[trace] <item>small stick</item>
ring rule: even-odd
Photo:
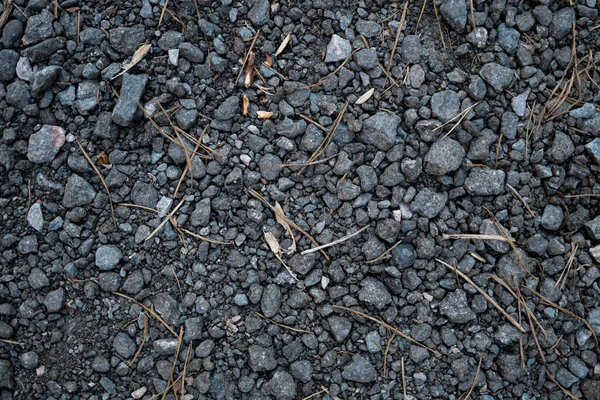
[[[28,216],[31,206],[32,201],[31,184],[31,179],[28,179],[28,200],[27,209],[25,213],[25,222],[27,222]]]
[[[423,0],[423,4],[417,21],[415,29],[415,34],[417,34],[419,25],[425,9],[427,2],[427,0]]]
[[[323,389],[310,395],[301,399],[302,400],[308,400],[323,393],[327,393],[327,390],[325,389]]]
[[[565,195],[559,192],[557,192],[557,195],[562,198],[572,198],[591,197],[600,197],[600,194],[585,194],[569,195]]]
[[[351,53],[351,55],[346,58],[335,70],[317,82],[313,84],[308,85],[304,87],[301,87],[296,90],[298,90],[311,89],[309,88],[320,86],[325,82],[331,77],[341,70],[341,68],[345,66],[345,65],[357,51],[358,50],[356,50]]]
[[[501,133],[496,147],[495,156],[495,169],[497,169],[498,165],[498,159],[501,146],[501,143],[503,138],[503,134]]]
[[[379,256],[376,258],[370,261],[365,262],[368,264],[369,264],[377,262],[385,258],[389,258],[388,255],[392,250],[400,244],[402,243],[403,239],[400,239],[399,241],[394,244],[394,245]]]
[[[387,357],[389,353],[390,346],[395,336],[395,332],[391,332],[391,334],[389,338],[387,343],[386,348],[383,354],[383,378],[385,379],[387,375]],[[378,347],[380,346],[376,343]]]
[[[579,400],[579,398],[574,395],[569,391],[558,383],[552,374],[547,370],[546,369],[546,373],[549,379],[554,383],[562,390],[564,394],[573,400]]]
[[[442,236],[442,240],[457,239],[463,239],[486,240],[496,240],[503,241],[512,242],[512,239],[499,235],[477,234],[445,234]]]
[[[81,20],[81,12],[82,11],[78,10],[77,25],[77,44],[81,43],[80,42],[80,38]]]
[[[571,253],[566,265],[561,274],[555,285],[555,287],[559,285],[559,283],[561,287],[561,291],[564,288],[565,284],[574,261],[575,255],[578,249],[579,245],[579,243],[571,242]],[[562,279],[562,284],[560,283],[561,281]]]
[[[331,307],[351,312],[359,316],[370,320],[376,322],[391,331],[403,338],[409,341],[430,351],[435,355],[441,354],[438,351],[434,350],[412,338],[406,334],[390,325],[386,323],[382,320],[371,316],[362,312],[349,308],[342,306],[334,305]]]
[[[305,333],[312,334],[313,332],[300,329],[291,327],[290,326],[279,323],[271,319],[266,317],[262,314],[257,312],[254,313],[259,316],[259,317],[268,321],[280,327],[299,333]]]
[[[115,295],[126,299],[135,303],[141,307],[153,317],[159,321],[164,326],[176,337],[178,337],[177,333],[152,309],[132,298],[124,294],[117,292],[113,292],[111,293]]]
[[[294,167],[307,165],[311,165],[320,164],[328,161],[338,156],[339,154],[340,153],[336,153],[336,154],[326,158],[308,163],[296,163],[278,164],[282,167]]]
[[[194,2],[196,12],[197,16],[198,21],[201,17],[200,14],[197,0],[193,0]]]
[[[435,15],[438,23],[438,27],[440,36],[444,50],[446,50],[446,46],[442,29],[440,20],[435,2],[434,0],[432,3],[434,10]]]
[[[516,327],[522,332],[526,333],[525,329],[511,316],[503,309],[499,306],[497,302],[491,298],[488,294],[477,285],[465,274],[461,271],[457,269],[456,270],[450,265],[439,259],[435,259],[440,263],[449,269],[454,271],[457,273],[465,280],[470,284],[492,304],[496,308]]]
[[[516,197],[522,202],[524,206],[531,215],[535,218],[535,214],[534,213],[529,206],[522,196],[520,195],[516,189],[509,184],[506,184],[507,187],[511,192]]]
[[[176,213],[183,204],[185,200],[185,198],[183,198],[180,202],[154,230],[146,237],[144,241],[150,240],[155,234],[159,232],[166,223],[170,221],[171,217]]]
[[[369,227],[371,225],[367,225],[357,231],[353,233],[336,240],[326,244],[313,248],[306,250],[304,250],[301,254],[303,255],[311,253],[336,245],[345,241],[357,235]]]
[[[206,241],[214,244],[229,245],[233,244],[233,242],[223,242],[208,238],[209,237],[202,236],[192,232],[184,228],[181,228],[182,231],[198,239]]]
[[[474,14],[474,4],[473,0],[469,0],[470,2],[470,9],[471,19],[472,29],[474,33],[476,30],[476,26]]]
[[[181,376],[181,386],[180,399],[183,400],[185,397],[185,379],[187,371],[187,368],[190,360],[190,356],[193,352],[192,351],[192,341],[190,341],[187,352],[182,375]]]
[[[166,10],[169,2],[169,0],[165,0],[165,3],[163,7],[159,18],[158,26],[159,28],[161,24]]]
[[[22,342],[13,341],[8,339],[0,339],[0,343],[1,342],[8,344],[15,345],[20,345],[24,346],[26,344]]]
[[[315,121],[309,117],[303,114],[300,114],[300,117],[316,126],[317,127],[325,132],[326,132],[330,131],[322,125]]]
[[[141,352],[143,348],[146,341],[146,338],[148,334],[149,326],[148,314],[144,310],[144,326],[142,339],[140,345],[133,358],[129,363],[129,367],[131,367]]]
[[[77,137],[75,137],[76,141],[84,156],[93,169],[96,174],[100,179],[107,193],[111,210],[112,217],[115,228],[117,226],[116,220],[115,216],[114,207],[112,200],[110,191],[102,175],[85,150]]]

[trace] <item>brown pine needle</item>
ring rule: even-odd
[[[323,163],[328,161],[338,156],[339,154],[340,153],[336,153],[336,154],[326,158],[311,162],[312,163],[292,163],[278,164],[282,167],[294,167],[308,165],[314,165]]]
[[[340,123],[343,117],[348,106],[348,102],[347,100],[336,118],[324,139],[312,155],[308,159],[307,163],[313,162],[319,158],[326,150],[332,140],[336,130]],[[301,167],[297,174],[300,174],[303,172],[307,165]]]
[[[144,241],[148,241],[149,240],[157,233],[162,229],[167,222],[171,221],[171,219],[183,204],[185,200],[185,198],[183,198],[180,202],[154,230],[146,237]]]
[[[455,269],[450,265],[439,259],[435,260],[440,263],[450,270],[455,272],[459,274],[462,278],[470,284],[481,294],[497,309],[521,332],[526,333],[525,329],[511,316],[493,299],[483,290],[476,284],[465,274],[461,270]]]
[[[355,314],[366,319],[373,321],[381,325],[394,333],[407,340],[413,343],[426,349],[431,352],[435,355],[439,355],[440,353],[433,349],[419,342],[412,338],[408,335],[388,324],[382,320],[371,316],[362,312],[349,308],[342,306],[334,305],[331,307],[354,313]]]
[[[415,29],[415,34],[417,34],[419,25],[423,15],[425,8],[426,8],[427,0],[423,0],[423,4],[417,21]]]
[[[530,275],[531,274],[524,263],[520,254],[515,244],[508,235],[503,227],[492,212],[486,207],[482,207],[489,213],[490,217],[496,226],[498,232],[504,237],[511,247],[517,259],[518,263],[524,272]]]
[[[165,13],[169,2],[169,0],[165,0],[164,6],[163,6],[159,19],[158,26],[159,28],[161,24]]]
[[[436,5],[434,0],[432,3],[435,15],[438,25],[439,32],[442,43],[444,50],[447,48],[445,42],[441,24],[439,16]]]
[[[486,240],[497,240],[501,241],[512,242],[511,238],[500,235],[476,234],[445,234],[442,236],[442,240],[459,239],[463,239]]]
[[[476,26],[474,14],[474,4],[473,0],[469,0],[470,2],[470,9],[471,19],[472,29],[474,33],[476,30]]]
[[[338,244],[350,239],[359,234],[370,226],[371,225],[367,225],[357,231],[353,233],[331,242],[317,247],[306,250],[304,250],[301,254],[303,255],[313,253],[321,250]]]
[[[569,391],[565,388],[559,384],[552,374],[546,369],[546,373],[549,379],[554,383],[562,390],[564,394],[573,400],[579,400],[579,398],[574,395]]]
[[[186,355],[186,357],[184,365],[183,372],[180,378],[181,380],[181,387],[180,400],[184,400],[185,396],[185,379],[187,371],[187,368],[191,357],[192,351],[192,342],[190,341]]]
[[[390,74],[390,72],[393,60],[397,47],[402,28],[404,24],[408,6],[408,0],[405,3],[399,24],[398,25],[396,33],[395,38],[394,44],[391,53],[386,72],[386,76]]]
[[[594,330],[591,326],[587,320],[570,311],[551,301],[535,290],[528,287],[524,285],[520,286],[529,291],[539,297],[542,301],[551,306],[559,310],[583,323],[590,331],[594,339],[595,343],[597,349],[600,348],[596,334]]]
[[[383,353],[383,378],[386,379],[387,375],[387,357],[389,353],[390,346],[396,334],[392,331],[391,334],[387,342],[385,351]],[[380,345],[376,343],[378,347]]]
[[[117,292],[113,292],[111,293],[115,295],[126,299],[130,301],[135,303],[144,309],[147,313],[158,321],[164,326],[176,337],[178,337],[178,334],[151,308],[148,307],[142,303],[124,294]]]
[[[310,395],[301,399],[302,400],[308,400],[319,395],[323,393],[327,393],[327,390],[325,389],[323,389]]]
[[[253,49],[260,34],[260,30],[259,28],[254,36],[249,49],[245,56],[245,57],[240,68],[240,70],[235,81],[235,85],[237,85],[242,74],[245,70],[244,68]]]
[[[435,131],[442,128],[443,127],[456,119],[459,119],[454,124],[450,130],[441,138],[437,141],[440,141],[444,139],[450,135],[461,123],[472,109],[480,103],[478,102],[477,102],[467,108],[445,123],[433,129],[433,131]]]
[[[311,123],[320,129],[325,132],[328,132],[329,130],[317,122],[313,120],[309,117],[303,114],[300,114],[300,117],[304,119],[308,122]]]
[[[290,330],[294,332],[301,333],[305,333],[312,334],[313,332],[300,329],[291,327],[290,326],[279,323],[271,319],[266,317],[262,314],[257,312],[254,313],[261,318],[266,320],[282,328]]]
[[[365,262],[368,264],[375,263],[384,259],[390,258],[392,256],[388,256],[390,252],[400,244],[402,243],[403,239],[401,239],[397,242],[391,247],[375,259]]]
[[[561,290],[563,289],[568,278],[569,273],[573,264],[575,256],[579,246],[579,243],[571,242],[571,253],[567,262],[560,276],[555,285],[555,287],[559,285],[560,283]]]
[[[469,390],[464,394],[459,397],[459,400],[465,400],[469,399],[471,395],[474,390],[477,383],[481,367],[482,361],[483,356],[480,356],[480,358],[476,372],[473,382]]]
[[[198,239],[209,242],[210,243],[222,245],[230,245],[234,243],[232,242],[223,242],[199,235],[184,228],[181,228],[181,231],[190,235]]]
[[[505,184],[511,193],[521,201],[526,209],[530,214],[531,216],[535,218],[535,214],[524,199],[518,192],[514,187],[509,184]]]
[[[147,312],[144,312],[144,326],[142,339],[140,345],[133,358],[129,363],[129,367],[131,367],[142,351],[148,334],[149,327],[149,323],[148,316]]]
[[[352,57],[358,50],[355,50],[332,72],[317,82],[306,86],[298,88],[297,90],[301,90],[308,89],[315,87],[320,86],[342,69],[345,65]]]
[[[174,359],[170,369],[170,373],[168,383],[175,383],[176,381],[173,377],[174,370],[176,365],[177,365],[180,351],[181,345],[183,338],[183,332],[184,334],[183,326],[180,327],[180,332],[178,336],[176,351],[174,355]],[[168,393],[168,388],[163,392],[162,399],[164,400],[166,397]]]
[[[5,344],[18,345],[25,345],[25,343],[21,342],[14,341],[7,339],[0,339],[0,342],[7,343]]]
[[[569,195],[565,195],[559,192],[557,192],[557,195],[562,198],[574,198],[593,197],[600,197],[600,194],[585,194]]]
[[[503,138],[503,134],[501,133],[496,147],[495,156],[495,169],[497,169],[498,165],[499,155],[501,147],[501,143]]]
[[[407,388],[405,374],[404,361],[404,357],[402,357],[401,360],[401,372],[402,376],[403,394],[403,400],[407,400]]]
[[[285,215],[281,216],[279,216],[285,218],[288,224],[293,228],[298,231],[310,240],[315,246],[320,246],[313,237],[305,231],[299,226]],[[277,209],[266,201],[266,199],[260,194],[252,189],[249,189],[249,193],[256,198],[262,202],[276,214],[278,213]],[[330,259],[326,253],[321,249],[320,251],[329,263]]]
[[[88,154],[84,149],[77,137],[75,137],[77,143],[87,161],[91,166],[96,174],[100,179],[107,193],[108,198],[111,210],[112,219],[115,227],[117,227],[116,219],[115,217],[114,206],[112,200],[110,191],[102,175],[91,159]]]

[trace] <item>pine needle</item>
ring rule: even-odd
[[[442,236],[442,240],[459,239],[487,240],[496,240],[508,242],[512,242],[511,238],[500,235],[476,234],[445,234]]]
[[[549,379],[554,383],[562,390],[564,394],[573,400],[579,400],[579,398],[574,395],[568,390],[558,383],[558,382],[550,372],[546,369],[546,373]]]
[[[371,225],[367,225],[353,233],[331,242],[317,247],[306,250],[304,250],[301,254],[303,255],[313,253],[321,250],[338,244],[350,239],[359,234],[370,226]]]
[[[183,204],[185,200],[185,198],[183,198],[180,202],[154,230],[146,237],[144,241],[148,241],[165,226],[167,222],[171,221],[171,219]]]
[[[397,242],[391,247],[379,256],[376,258],[372,260],[365,262],[368,264],[375,263],[383,259],[386,259],[392,257],[387,255],[400,244],[402,243],[403,239],[401,239]]]
[[[181,228],[182,231],[198,239],[209,242],[214,244],[225,245],[230,245],[234,243],[232,242],[223,242],[219,241],[203,236],[199,235],[184,228]]]
[[[252,52],[253,49],[260,34],[260,30],[259,28],[254,36],[249,49],[245,56],[245,57],[240,68],[240,70],[235,81],[236,86],[237,85],[241,76],[244,71],[244,67],[245,67],[249,57]]]
[[[527,203],[524,199],[518,192],[516,189],[509,184],[506,184],[506,185],[510,192],[522,202],[524,206],[530,214],[531,216],[535,218],[535,214],[531,209]]]
[[[15,345],[20,345],[24,346],[26,344],[22,342],[13,341],[8,339],[0,339],[0,343],[1,342],[8,344]]]
[[[393,60],[397,47],[402,28],[404,24],[407,10],[409,1],[407,0],[405,3],[399,24],[398,25],[396,33],[395,38],[394,44],[391,53],[386,72],[386,76],[390,75],[390,72]]]
[[[144,326],[142,339],[140,345],[133,358],[129,363],[129,367],[131,367],[142,351],[148,334],[149,327],[149,323],[148,316],[147,312],[144,312]]]
[[[144,309],[147,313],[158,321],[164,326],[176,337],[178,337],[178,334],[151,308],[136,300],[124,294],[117,292],[113,292],[111,293],[115,295],[126,299],[137,304],[139,306]]]
[[[458,400],[465,400],[469,399],[476,386],[480,372],[482,361],[483,356],[480,356],[480,358],[476,372],[472,385],[471,385],[469,390],[464,394],[460,396]]]
[[[282,328],[290,330],[294,332],[301,333],[313,334],[313,332],[300,329],[291,327],[290,326],[279,323],[271,319],[266,317],[262,314],[258,312],[254,313],[261,318],[266,320]]]

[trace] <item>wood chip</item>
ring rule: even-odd
[[[285,48],[289,43],[291,39],[291,33],[289,33],[282,42],[275,54],[275,56],[277,56],[282,53]]]
[[[264,120],[269,119],[273,116],[273,112],[265,111],[257,111],[257,117]]]
[[[369,90],[357,99],[355,103],[356,105],[360,105],[364,103],[370,99],[373,95],[375,90],[376,89],[372,88]]]
[[[246,94],[242,94],[242,112],[243,116],[248,116],[249,112],[249,108],[250,102]]]

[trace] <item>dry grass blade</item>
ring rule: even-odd
[[[298,231],[310,240],[314,244],[317,246],[319,245],[313,237],[305,231],[293,221],[288,218],[287,221],[291,227]],[[279,214],[278,213],[277,209],[268,203],[264,197],[257,192],[250,188],[249,192],[251,195],[259,200],[269,207],[275,214]],[[320,251],[329,263],[330,259],[326,253],[322,249],[321,251]],[[286,218],[285,215],[282,216]]]
[[[432,3],[435,15],[437,21],[440,38],[441,39],[444,50],[447,48],[445,43],[444,36],[442,28],[441,23],[436,5],[434,0]]]
[[[148,53],[152,46],[151,44],[142,44],[136,51],[133,55],[131,60],[124,68],[120,73],[114,76],[111,80],[113,80],[127,72],[140,62]]]
[[[148,334],[149,326],[148,314],[144,310],[144,326],[142,339],[140,345],[133,358],[129,363],[129,367],[131,367],[142,351]]]
[[[535,290],[523,285],[521,287],[529,291],[539,297],[542,301],[551,306],[559,310],[583,323],[590,331],[594,339],[597,350],[600,348],[598,340],[595,331],[592,327],[587,320],[570,311],[551,301],[544,296],[540,293]]]
[[[506,184],[506,185],[510,192],[522,202],[524,206],[530,214],[531,216],[535,218],[535,214],[531,209],[527,203],[524,199],[518,192],[514,187],[509,184]]]
[[[563,289],[568,278],[569,273],[574,262],[574,259],[579,246],[579,243],[571,242],[571,250],[569,258],[560,276],[555,285],[555,287],[559,285],[560,283],[561,290]]]
[[[100,179],[107,193],[109,203],[111,210],[111,214],[113,222],[115,227],[117,226],[114,209],[114,206],[112,200],[110,191],[102,175],[87,153],[84,149],[80,142],[76,136],[76,141],[84,156],[93,169],[96,174]]]
[[[234,243],[232,242],[223,242],[219,241],[203,236],[199,235],[184,228],[181,228],[181,231],[190,235],[198,239],[209,242],[210,243],[222,245],[230,245]]]
[[[171,221],[171,219],[183,204],[185,200],[185,198],[178,203],[178,204],[167,216],[148,236],[144,239],[144,241],[148,241],[165,226],[167,222]]]
[[[275,205],[276,212],[275,214],[277,222],[282,225],[290,237],[292,241],[292,245],[287,249],[281,251],[285,254],[293,254],[296,250],[296,241],[290,226],[289,220],[278,201]]]
[[[534,114],[535,108],[537,104],[537,100],[535,100],[532,106],[528,105],[527,106],[527,107],[529,111],[529,116],[526,130],[525,151],[525,160],[528,160],[529,150],[529,144],[532,133],[535,125]]]
[[[178,337],[178,334],[151,308],[148,307],[134,299],[124,294],[117,292],[113,292],[111,293],[115,295],[126,299],[130,301],[135,303],[144,309],[147,313],[158,321],[164,326],[176,337]]]
[[[500,223],[495,216],[487,207],[483,207],[488,213],[490,217],[496,226],[498,232],[504,237],[511,247],[520,267],[521,267],[523,271],[529,275],[531,275],[524,262],[515,244],[507,234],[505,229]]]
[[[512,242],[512,239],[501,235],[476,234],[475,234],[445,234],[442,236],[442,240],[461,239],[487,240],[496,240],[503,241]]]
[[[306,165],[311,165],[320,164],[328,161],[338,156],[340,154],[338,153],[335,154],[329,157],[308,163],[290,163],[278,164],[282,167],[298,167]]]
[[[284,39],[279,47],[275,53],[275,56],[277,56],[282,53],[290,41],[291,39],[291,33],[288,33],[288,34]]]
[[[373,95],[376,89],[372,88],[366,92],[357,99],[355,103],[356,105],[360,105],[364,103],[370,99]]]
[[[304,87],[301,87],[296,90],[298,90],[311,89],[309,88],[320,86],[324,83],[330,78],[338,72],[339,72],[358,50],[355,50],[332,72],[317,82],[313,84],[308,85]]]
[[[25,343],[14,341],[7,339],[0,339],[0,342],[7,343],[5,344],[18,345],[25,345]]]
[[[546,373],[549,379],[554,383],[562,390],[564,394],[573,400],[579,400],[579,398],[574,395],[568,390],[559,384],[558,382],[551,373],[547,370],[546,369]]]
[[[245,57],[240,68],[240,70],[236,78],[235,84],[237,85],[241,76],[241,75],[244,71],[244,67],[245,67],[249,57],[256,43],[257,39],[260,34],[260,30],[259,28],[254,36],[250,47],[248,52]]]
[[[169,2],[169,0],[165,0],[164,6],[163,7],[159,18],[158,27],[160,27]]]
[[[393,332],[391,332],[390,336],[388,339],[386,346],[385,351],[383,351],[383,379],[386,379],[387,375],[387,359],[389,352],[391,344],[396,334]],[[378,347],[382,350],[378,343],[374,342]]]
[[[325,151],[331,142],[336,130],[340,123],[343,117],[348,106],[348,102],[347,100],[333,123],[331,129],[329,129],[328,133],[324,139],[308,160],[307,163],[313,162],[319,158]],[[306,164],[298,171],[298,175],[302,173],[306,167]]]
[[[600,194],[585,194],[569,195],[565,195],[559,192],[557,192],[557,195],[562,198],[574,198],[593,197],[600,197]]]
[[[321,394],[326,393],[327,393],[327,390],[325,389],[323,389],[310,395],[301,399],[302,400],[308,400]]]
[[[503,134],[501,133],[498,140],[495,153],[495,159],[494,168],[497,169],[498,165],[499,155],[501,147],[501,143],[503,138]]]
[[[476,372],[473,382],[468,391],[464,394],[460,396],[458,400],[465,400],[469,399],[476,386],[480,372],[482,361],[483,356],[480,356],[480,358]]]
[[[441,138],[437,141],[440,141],[444,139],[450,135],[461,123],[472,109],[480,103],[478,102],[470,106],[443,124],[433,129],[433,131],[440,129],[446,125],[457,119],[457,120],[449,131]]]
[[[173,383],[173,384],[176,382],[173,377],[174,370],[176,365],[177,365],[180,351],[181,345],[183,338],[183,326],[180,327],[180,332],[178,336],[176,351],[174,355],[174,359],[170,369],[168,384]],[[168,387],[163,393],[162,399],[164,400],[166,397],[168,393]],[[175,391],[175,395],[176,397],[176,393]]]
[[[375,322],[381,325],[389,330],[393,332],[397,335],[413,343],[426,349],[431,352],[435,355],[439,355],[440,353],[433,349],[423,344],[412,338],[408,335],[390,325],[386,323],[382,320],[371,316],[362,312],[349,308],[343,306],[333,305],[332,307],[353,313],[359,316],[364,318]]]
[[[209,125],[206,125],[201,134],[200,138],[198,139],[190,157],[190,163],[186,165],[185,169],[181,175],[173,195],[173,199],[177,196],[180,186],[188,172],[190,176],[190,185],[193,178],[193,168],[192,163],[197,153],[198,149],[201,145],[202,138],[207,130]]]
[[[264,237],[271,251],[286,269],[291,276],[298,282],[298,279],[294,272],[291,269],[283,260],[281,256],[281,248],[279,243],[275,237],[272,233],[267,231],[268,232],[264,232]]]
[[[481,294],[497,309],[521,332],[526,333],[525,329],[511,316],[493,299],[483,290],[476,284],[465,274],[461,271],[453,267],[440,259],[435,260],[450,270],[456,273],[471,285]]]
[[[367,225],[357,231],[353,233],[331,242],[317,247],[306,250],[301,253],[303,255],[311,253],[330,247],[338,244],[350,239],[359,234],[370,226],[371,225]]]
[[[391,52],[390,57],[386,71],[386,76],[389,75],[395,53],[396,52],[398,43],[402,28],[404,24],[405,19],[408,6],[408,0],[405,3],[399,24],[398,25],[396,33],[395,38],[394,44]]]
[[[257,312],[254,313],[261,318],[266,320],[276,325],[285,329],[291,330],[291,331],[299,333],[305,333],[312,334],[313,332],[300,329],[291,327],[290,326],[279,323],[271,319],[266,317],[262,314]]]
[[[181,387],[180,400],[184,400],[185,396],[185,379],[187,371],[187,368],[191,357],[190,356],[192,353],[192,342],[190,341],[186,355],[186,357],[182,374],[180,380],[181,378]]]
[[[419,25],[426,7],[427,1],[428,0],[423,0],[423,4],[416,24],[415,30],[415,34],[417,34]]]
[[[470,12],[472,28],[473,32],[475,32],[477,27],[475,22],[474,11],[474,2],[473,0],[469,0],[470,4]]]
[[[403,239],[401,239],[397,242],[391,247],[379,256],[376,258],[372,260],[365,262],[368,264],[375,263],[381,260],[389,258],[388,254],[395,248],[400,244],[402,243]]]
[[[307,121],[307,122],[311,123],[320,129],[325,132],[328,132],[329,130],[317,122],[313,120],[309,117],[305,115],[301,114],[300,113],[300,117]]]

